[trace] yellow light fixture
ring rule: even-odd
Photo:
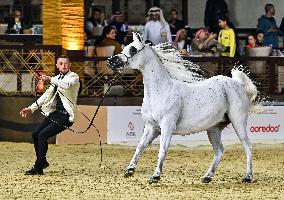
[[[43,40],[44,44],[49,45],[62,45],[63,49],[72,50],[84,50],[84,0],[43,0]]]
[[[83,50],[84,48],[84,0],[62,0],[61,21],[61,22],[62,44],[63,48],[69,50]]]

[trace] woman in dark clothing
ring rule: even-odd
[[[109,26],[105,26],[103,30],[103,32],[101,38],[96,42],[97,46],[103,47],[106,46],[115,46],[114,55],[121,53],[122,50],[121,45],[116,39],[116,31],[115,27]]]

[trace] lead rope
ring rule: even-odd
[[[76,107],[77,110],[90,122],[86,130],[82,131],[77,131],[60,123],[50,118],[42,111],[41,106],[39,106],[37,101],[38,95],[37,90],[38,92],[38,87],[39,81],[38,83],[37,78],[33,79],[35,80],[35,96],[36,100],[35,102],[42,115],[46,118],[60,126],[76,134],[81,134],[85,133],[89,130],[91,126],[93,126],[97,132],[99,137],[100,151],[100,165],[102,165],[103,159],[103,153],[101,136],[100,132],[94,124],[93,125],[94,119],[95,119],[99,109],[101,106],[106,96],[110,89],[114,84],[119,74],[116,74],[111,81],[107,90],[104,94],[99,103],[96,110],[94,115],[93,116],[91,121],[78,107],[67,97],[63,95],[61,91],[57,90],[62,96],[63,96]],[[48,81],[48,83],[54,87],[54,88],[59,87],[55,85]]]

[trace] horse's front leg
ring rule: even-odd
[[[143,135],[137,147],[134,155],[130,163],[125,171],[124,176],[125,177],[127,178],[133,175],[138,161],[144,149],[146,149],[152,142],[160,133],[158,132],[156,133],[153,125],[151,125],[145,124],[144,131]]]
[[[175,131],[176,126],[175,122],[173,123],[174,120],[164,120],[162,124],[161,125],[160,124],[161,128],[160,147],[158,157],[158,162],[155,170],[153,175],[152,176],[149,181],[150,185],[152,183],[157,183],[160,179],[160,178],[162,171],[163,163],[167,154],[172,136],[174,129]]]

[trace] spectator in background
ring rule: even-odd
[[[257,38],[256,44],[260,47],[262,47],[263,46],[264,34],[262,31],[258,31],[256,35],[256,40]]]
[[[187,37],[187,33],[186,29],[180,29],[176,34],[176,35],[175,39],[173,43],[174,45],[177,49],[183,51],[181,52],[186,52],[190,45],[190,39],[189,41]]]
[[[280,31],[280,30],[277,26],[275,18],[273,17],[275,14],[275,9],[273,4],[266,4],[265,7],[265,15],[263,15],[258,19],[257,30],[258,31],[262,31],[264,34],[263,46],[270,46],[273,48],[278,48],[279,44],[279,40],[278,36],[282,35],[283,37],[284,33]]]
[[[251,34],[249,34],[247,40],[246,48],[252,48],[259,47],[257,43],[257,40],[255,35]]]
[[[218,55],[223,51],[225,50],[225,47],[216,40],[217,36],[216,34],[212,33],[210,34],[206,28],[201,28],[203,29],[200,29],[196,32],[195,37],[192,41],[191,43],[191,47],[192,51],[196,51],[205,53],[208,56],[213,56],[213,54]]]
[[[125,44],[125,38],[128,32],[128,27],[127,23],[125,23],[123,14],[120,12],[118,11],[113,13],[109,22],[109,25],[115,27],[117,32],[116,33],[116,40],[121,44]]]
[[[109,26],[105,26],[103,30],[103,32],[101,38],[96,42],[98,46],[104,47],[105,46],[115,46],[114,55],[118,54],[122,52],[122,48],[120,43],[116,40],[116,31],[115,27]]]
[[[149,21],[145,24],[144,35],[144,41],[149,40],[155,45],[165,42],[170,42],[172,41],[170,29],[168,24],[165,20],[163,15],[163,11],[159,8],[157,7],[153,7],[149,10],[148,15],[150,16]]]
[[[176,9],[172,9],[171,11],[170,20],[168,23],[169,23],[171,34],[173,34],[173,35],[177,33],[178,30],[185,28],[184,23],[183,24],[182,20],[180,20],[176,17],[178,17],[178,11]]]
[[[221,53],[222,56],[226,56],[233,57],[235,56],[236,46],[236,38],[235,33],[232,27],[230,27],[230,23],[228,18],[225,16],[221,16],[219,19],[219,25],[221,29],[218,36],[218,42],[225,46],[226,50]]]
[[[284,16],[281,21],[280,27],[280,31],[284,32]]]
[[[228,17],[228,8],[227,4],[225,0],[207,0],[205,12],[204,24],[205,26],[209,31],[210,32],[216,33],[218,34],[220,30],[219,24],[218,21],[220,17],[220,16],[224,16]]]
[[[15,10],[13,17],[8,21],[8,26],[6,32],[6,33],[11,34],[22,34],[23,32],[23,25],[21,13],[19,10]]]
[[[88,38],[92,37],[90,36],[101,35],[102,33],[102,31],[105,25],[106,27],[107,23],[105,19],[104,13],[102,13],[101,9],[97,8],[96,7],[93,11],[92,16],[86,21],[85,26],[85,31],[87,35]]]

